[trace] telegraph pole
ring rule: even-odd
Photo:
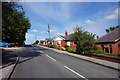
[[[48,27],[49,39],[50,37],[50,25],[48,23]]]
[[[49,38],[48,40],[49,44],[48,42],[48,47],[50,47],[50,25],[48,23],[48,32]]]

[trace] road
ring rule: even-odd
[[[17,53],[16,54],[20,56],[20,58],[19,62],[16,67],[11,77],[12,78],[80,78],[82,80],[90,80],[90,78],[103,78],[102,80],[107,78],[118,78],[118,71],[113,69],[109,68],[96,64],[80,59],[74,57],[59,53],[55,52],[51,50],[47,49],[37,46],[31,46],[23,48],[22,47],[22,51]],[[114,79],[110,79],[112,80]]]

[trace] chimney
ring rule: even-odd
[[[99,36],[96,36],[97,39],[99,39]]]
[[[66,30],[65,35],[66,36],[68,36],[68,32]]]

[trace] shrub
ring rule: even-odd
[[[76,47],[76,50],[78,54],[93,54],[91,52],[92,50],[96,50],[96,46],[90,42],[85,41],[83,42],[79,42]]]
[[[99,50],[91,50],[90,53],[93,54],[106,54],[106,52]]]
[[[120,57],[120,53],[114,53],[110,55],[115,56]]]
[[[55,45],[50,45],[50,48],[55,48]]]
[[[61,50],[66,51],[66,48],[65,47],[61,47]]]
[[[76,53],[76,50],[70,47],[67,47],[67,51],[72,53]]]
[[[63,47],[67,48],[71,46],[66,45]]]

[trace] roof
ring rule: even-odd
[[[47,38],[44,40],[51,41],[54,39],[52,38]]]
[[[64,38],[66,38],[66,40],[71,40],[71,36],[74,34],[70,34]]]
[[[70,40],[70,39],[73,34],[68,34],[70,35],[66,36],[59,35],[53,38],[53,40],[58,37],[60,37],[64,40]]]
[[[59,35],[53,38],[53,40],[54,40],[59,37],[63,39],[64,40],[66,40],[65,36]]]
[[[97,40],[96,43],[102,43],[105,42],[103,43],[108,42],[116,42],[119,38],[120,40],[120,27],[119,27],[114,30],[106,34]]]

